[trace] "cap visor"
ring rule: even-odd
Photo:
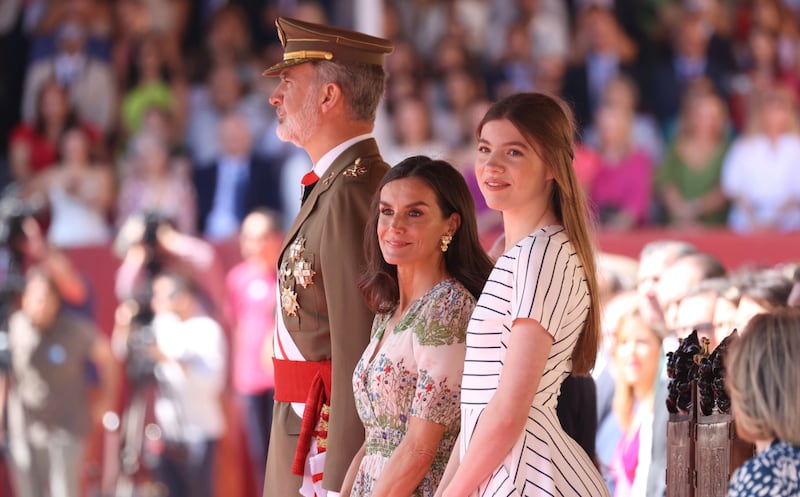
[[[268,68],[262,72],[262,76],[278,76],[282,70],[286,69],[286,68],[301,64],[312,60],[313,59],[304,58],[302,59],[294,59],[282,61]]]

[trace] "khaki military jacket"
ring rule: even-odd
[[[332,378],[327,448],[323,484],[324,488],[338,491],[351,461],[363,442],[364,430],[355,408],[352,386],[352,375],[356,364],[369,341],[373,316],[366,306],[356,284],[364,266],[363,240],[368,217],[376,214],[371,211],[371,201],[379,183],[389,167],[381,158],[375,140],[369,139],[353,145],[341,154],[318,181],[287,234],[279,261],[279,290],[281,297],[279,311],[294,344],[307,361],[332,361]],[[268,467],[264,497],[285,497],[297,494],[302,479],[291,472],[301,421],[288,402],[276,402],[270,443]],[[291,269],[301,259],[307,269],[300,275]]]

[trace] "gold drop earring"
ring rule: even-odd
[[[448,250],[450,243],[452,242],[453,236],[449,234],[446,234],[441,237],[440,244],[441,251],[444,253]]]

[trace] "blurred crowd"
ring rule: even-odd
[[[276,115],[268,99],[278,79],[261,77],[261,72],[282,56],[273,24],[277,15],[348,26],[354,22],[353,2],[324,0],[7,0],[0,7],[0,184],[4,185],[2,203],[15,202],[38,222],[24,222],[24,266],[47,266],[41,276],[28,281],[15,325],[28,340],[32,330],[52,327],[56,308],[67,307],[91,319],[94,291],[80,274],[91,268],[72,268],[61,249],[112,244],[121,260],[114,291],[119,304],[112,343],[103,343],[105,333],[85,327],[74,336],[77,357],[52,347],[49,362],[86,357],[97,369],[80,377],[78,396],[93,387],[103,387],[98,413],[109,407],[118,379],[106,363],[127,357],[130,330],[145,311],[163,315],[147,355],[174,393],[158,415],[162,426],[179,426],[163,439],[191,442],[196,457],[173,453],[177,467],[159,467],[170,479],[189,468],[189,481],[208,483],[210,455],[226,427],[218,398],[229,368],[243,407],[241,426],[252,443],[254,490],[262,483],[272,379],[268,370],[273,315],[275,262],[282,235],[300,207],[300,179],[312,166],[303,151],[275,138]],[[562,95],[573,107],[579,127],[575,166],[604,230],[629,230],[648,226],[725,227],[742,232],[800,230],[800,1],[788,0],[385,0],[378,32],[396,44],[387,61],[387,92],[374,131],[384,157],[391,165],[418,153],[448,160],[464,174],[476,200],[479,227],[487,249],[502,230],[501,218],[484,203],[473,174],[475,126],[492,101],[514,92],[543,91]],[[792,265],[729,271],[711,255],[679,242],[661,242],[645,247],[639,261],[603,259],[607,348],[595,371],[598,406],[596,457],[610,484],[642,489],[653,479],[663,482],[666,446],[657,440],[662,379],[658,357],[694,328],[716,343],[759,311],[800,303],[800,274]],[[84,437],[91,415],[65,427],[64,458],[76,462],[82,450],[69,435]],[[227,273],[212,245],[239,240],[243,262]],[[21,391],[37,392],[48,378],[28,379]],[[626,443],[635,431],[638,464],[629,465],[634,449]],[[40,438],[24,451],[40,449],[53,439]],[[653,365],[651,372],[614,364]],[[22,368],[36,366],[30,357],[16,360]],[[189,421],[182,417],[197,410],[205,414]],[[78,330],[72,320],[57,327]],[[48,409],[43,423],[60,412]]]

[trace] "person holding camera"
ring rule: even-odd
[[[8,419],[8,443],[12,473],[17,497],[79,497],[80,474],[86,440],[93,426],[98,426],[103,415],[113,407],[117,388],[117,366],[107,342],[90,321],[64,309],[62,298],[55,280],[46,270],[37,266],[28,271],[19,309],[10,317],[8,338],[11,352],[11,367],[1,380],[8,383],[7,415]],[[87,374],[88,363],[97,371],[97,376]],[[4,411],[0,395],[0,414]]]
[[[213,493],[213,470],[217,444],[226,429],[221,397],[225,384],[227,346],[221,326],[202,308],[196,286],[188,279],[174,273],[161,273],[153,277],[151,303],[152,319],[148,326],[153,336],[143,339],[134,335],[145,331],[134,324],[138,309],[128,301],[123,303],[117,310],[113,341],[116,349],[126,360],[151,365],[155,388],[153,410],[160,433],[154,475],[167,489],[170,497],[210,497]],[[123,420],[130,418],[123,413]]]
[[[115,283],[115,292],[120,303],[132,299],[149,290],[148,285],[156,273],[163,271],[170,271],[190,278],[197,289],[199,302],[208,313],[216,318],[221,316],[224,299],[224,273],[213,246],[203,239],[180,231],[169,217],[156,211],[131,215],[121,228],[115,244],[115,251],[123,256],[123,261],[117,271]]]

